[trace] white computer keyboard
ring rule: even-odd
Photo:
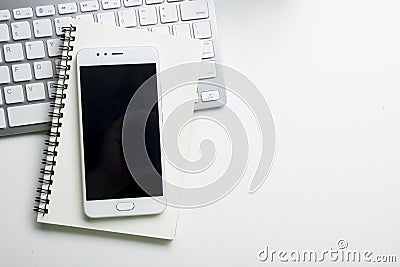
[[[203,41],[203,60],[209,62],[220,62],[218,37],[213,0],[104,0],[80,1],[74,2],[61,0],[51,1],[47,0],[37,1],[3,0],[0,6],[0,136],[39,131],[48,129],[49,114],[56,75],[56,67],[60,53],[59,47],[62,42],[58,39],[62,34],[62,27],[66,26],[68,17],[99,23],[132,28],[164,34],[180,36],[199,39]],[[198,100],[196,104],[196,110],[219,107],[226,103],[226,93],[219,88],[215,89],[199,86]],[[206,64],[200,78],[207,80],[218,80],[215,64]],[[36,7],[29,7],[29,3],[36,3]],[[21,4],[26,1],[26,5]]]

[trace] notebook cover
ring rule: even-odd
[[[202,57],[202,45],[199,41],[144,32],[140,31],[84,22],[71,19],[71,24],[76,27],[76,31],[72,35],[76,37],[72,44],[74,48],[72,55],[70,75],[66,92],[65,107],[62,111],[64,115],[62,120],[61,135],[59,139],[58,154],[56,158],[55,172],[52,178],[51,195],[49,195],[48,214],[38,214],[37,221],[41,223],[61,225],[82,228],[165,239],[174,240],[178,216],[178,209],[168,206],[162,214],[146,216],[99,219],[90,219],[83,214],[82,183],[80,157],[78,107],[76,53],[83,48],[108,47],[144,46],[151,46],[158,49],[160,57],[160,72],[176,65],[193,62],[200,62]],[[190,85],[184,93],[174,94],[163,100],[162,111],[164,118],[168,118],[169,114],[182,103],[194,99],[197,91],[196,85]],[[184,174],[175,169],[166,161],[164,173],[169,183],[181,184],[184,178]],[[179,138],[179,146],[183,152],[188,150],[190,136],[187,134]],[[183,116],[190,117],[193,113],[193,108],[188,108]],[[194,74],[193,80],[197,80],[198,74]]]

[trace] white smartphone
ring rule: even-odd
[[[163,212],[166,207],[165,185],[162,176],[164,165],[164,159],[161,152],[161,136],[162,114],[161,101],[158,101],[160,94],[159,82],[153,83],[147,94],[152,97],[156,104],[151,111],[146,123],[145,139],[147,154],[154,168],[159,175],[150,179],[150,183],[145,190],[133,177],[126,161],[122,141],[122,130],[125,114],[132,98],[143,83],[151,77],[157,77],[159,66],[159,58],[158,51],[151,47],[126,47],[122,48],[106,48],[86,49],[80,50],[77,56],[80,133],[84,212],[89,218],[98,218],[141,215],[158,214]],[[141,169],[136,173],[147,173]]]

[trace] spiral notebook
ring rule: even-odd
[[[71,19],[70,26],[65,28],[64,45],[60,47],[63,51],[61,58],[59,81],[55,86],[55,101],[53,105],[51,128],[46,145],[44,165],[41,170],[42,176],[39,180],[41,186],[37,189],[40,195],[36,199],[37,205],[34,210],[38,212],[37,221],[41,223],[67,226],[119,233],[167,239],[174,239],[178,215],[178,209],[168,206],[164,212],[158,215],[101,219],[90,219],[84,215],[81,182],[78,106],[76,55],[78,51],[84,48],[106,47],[151,46],[158,50],[160,57],[160,71],[182,64],[192,62],[200,62],[202,55],[202,46],[200,42],[193,40],[160,35],[152,33],[114,27],[78,21]],[[193,99],[193,108],[197,86],[193,84],[186,87],[185,93],[173,96],[163,101],[162,111],[164,118],[168,118],[169,114],[180,104]],[[168,182],[181,184],[185,176],[166,162],[165,175]],[[187,150],[189,145],[189,135],[184,135],[178,140],[181,151]],[[189,117],[193,116],[193,109],[188,108],[183,116]],[[199,74],[194,74],[193,79],[197,80]]]

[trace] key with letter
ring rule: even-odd
[[[14,81],[15,82],[19,82],[28,81],[32,79],[32,76],[31,67],[29,63],[26,63],[22,64],[14,65],[12,66],[12,70]]]
[[[45,88],[43,83],[36,83],[34,84],[28,84],[26,85],[26,89],[27,97],[28,101],[32,101],[43,100],[45,99]]]
[[[55,95],[57,91],[57,87],[56,89],[55,84],[57,84],[56,82],[52,81],[51,81],[47,83],[47,87],[49,96],[49,98],[55,98]]]
[[[23,90],[21,85],[16,85],[18,86],[14,86],[4,87],[4,91],[5,99],[6,103],[9,104],[20,103],[24,101],[24,99]]]
[[[4,52],[5,61],[7,62],[11,62],[20,61],[24,59],[23,52],[22,44],[18,43],[14,43],[16,44],[8,44],[3,46]]]
[[[44,45],[42,41],[36,41],[32,42],[29,42],[25,43],[26,52],[28,60],[29,59],[35,59],[44,58],[45,56],[45,50]]]
[[[49,57],[55,57],[61,54],[59,47],[61,45],[61,41],[58,39],[49,39],[51,40],[47,40],[47,48]]]
[[[44,61],[42,62],[35,62],[34,64],[34,68],[35,78],[39,80],[40,79],[52,78],[53,76],[53,70],[51,61]]]

